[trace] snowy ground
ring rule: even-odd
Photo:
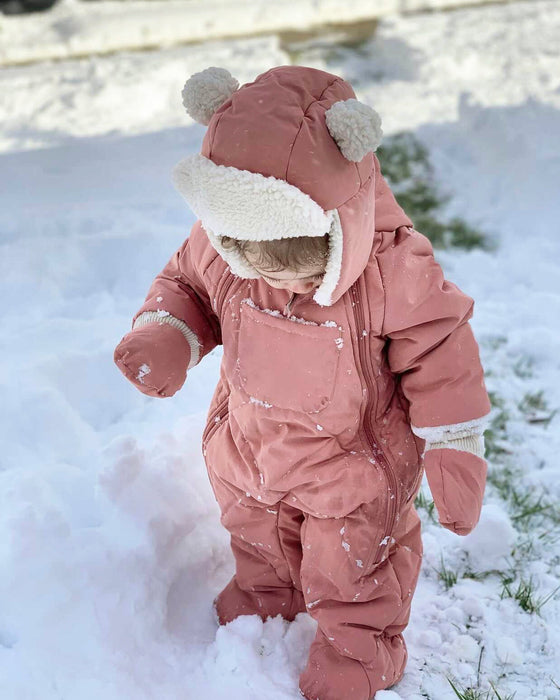
[[[121,377],[111,356],[154,276],[187,234],[193,219],[170,183],[170,169],[183,156],[198,149],[204,130],[188,120],[180,104],[180,88],[188,75],[209,65],[224,65],[243,83],[273,65],[290,62],[273,36],[256,39],[1,70],[0,75],[0,173],[0,288],[4,301],[1,319],[0,496],[0,697],[7,700],[151,700],[258,700],[297,700],[297,677],[315,629],[306,615],[291,623],[243,618],[218,631],[211,614],[211,598],[230,577],[232,560],[205,473],[199,442],[220,361],[219,348],[192,370],[182,392],[166,402],[145,398]],[[391,691],[379,692],[378,700],[456,699],[448,681],[489,691],[491,681],[503,698],[550,700],[560,697],[560,593],[550,599],[537,616],[504,593],[503,576],[511,575],[510,591],[531,579],[536,599],[552,594],[560,579],[560,531],[557,519],[520,516],[518,498],[560,500],[560,413],[551,415],[560,404],[560,204],[560,4],[551,0],[534,1],[381,21],[376,37],[358,52],[307,49],[298,62],[338,72],[355,83],[359,96],[381,112],[386,134],[409,128],[429,147],[440,186],[454,195],[448,210],[498,237],[498,250],[438,253],[449,277],[476,299],[474,324],[492,392],[502,401],[501,451],[489,467],[497,483],[502,473],[514,481],[516,497],[490,483],[481,522],[473,534],[461,539],[435,525],[423,508],[425,561],[407,632],[410,660],[404,680]],[[447,591],[438,575],[443,562],[459,579]]]

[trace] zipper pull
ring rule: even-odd
[[[293,292],[292,292],[289,300],[285,307],[284,311],[284,315],[287,316],[289,315],[291,305],[297,293]]]

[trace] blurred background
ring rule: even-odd
[[[0,397],[0,697],[7,700],[162,699],[297,700],[297,677],[315,630],[305,615],[293,623],[244,619],[217,631],[210,601],[231,575],[232,559],[205,471],[199,444],[222,355],[218,347],[192,370],[181,393],[163,402],[140,395],[114,368],[112,354],[156,275],[189,232],[195,218],[171,184],[171,169],[186,154],[198,151],[205,129],[185,115],[180,94],[187,77],[211,65],[225,67],[243,84],[276,64],[308,65],[343,76],[381,116],[385,138],[377,153],[388,182],[418,230],[430,237],[447,277],[475,299],[474,326],[494,407],[487,434],[488,483],[480,525],[464,539],[440,528],[426,482],[416,502],[423,524],[425,558],[406,636],[410,658],[404,680],[377,700],[552,700],[560,697],[560,462],[560,69],[560,4],[557,0],[489,1],[479,0],[121,0],[0,0]]]

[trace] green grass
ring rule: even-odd
[[[544,396],[544,390],[526,394],[518,405],[519,410],[523,413],[527,421],[531,423],[539,423],[548,426],[552,419],[557,414],[557,409],[551,411]]]
[[[435,569],[438,574],[438,579],[444,584],[445,590],[448,590],[457,583],[458,577],[458,572],[452,570],[447,568],[443,560],[443,556],[441,556],[441,562],[440,569]]]
[[[435,505],[432,499],[429,498],[420,490],[417,495],[415,502],[415,507],[423,509],[427,512],[429,518],[434,524],[438,523],[437,515],[435,509]]]
[[[500,693],[492,682],[490,682],[491,690],[487,691],[484,691],[478,688],[473,688],[471,687],[460,689],[448,678],[448,681],[457,697],[461,700],[490,700],[494,698],[497,700],[513,700],[515,696],[515,693],[505,696]]]
[[[514,373],[521,379],[531,378],[534,374],[534,361],[531,357],[523,355],[514,363],[513,368]]]
[[[504,400],[494,392],[488,391],[494,414],[488,428],[485,432],[485,439],[486,455],[487,459],[493,462],[499,461],[501,457],[511,452],[504,446],[507,441],[507,424],[510,417],[509,411],[506,409]]]
[[[512,694],[508,694],[507,696],[503,695],[500,694],[492,682],[490,682],[490,685],[497,699],[498,700],[513,700],[516,694],[515,692]]]
[[[456,695],[461,700],[484,700],[488,697],[488,693],[484,693],[484,695],[482,691],[469,687],[469,688],[459,690],[453,682],[449,678],[447,679]]]
[[[520,492],[516,488],[512,488],[510,498],[510,507],[513,512],[511,516],[512,521],[524,530],[528,530],[537,516],[548,515],[553,512],[553,504],[544,502],[546,496],[543,491],[538,497],[528,491]]]
[[[535,586],[531,576],[528,580],[520,579],[515,590],[511,587],[515,580],[515,576],[511,574],[507,575],[502,575],[502,589],[501,598],[511,598],[517,601],[520,607],[526,612],[530,614],[540,614],[543,607],[548,601],[552,599],[560,588],[560,585],[545,597],[539,596],[537,598]]]
[[[440,192],[436,188],[434,176],[427,149],[411,132],[400,132],[386,138],[376,152],[382,171],[398,202],[412,221],[415,229],[426,235],[432,242],[434,246],[442,248],[455,247],[466,249],[480,248],[491,250],[495,248],[486,234],[456,216],[446,220],[441,210],[451,197]]]

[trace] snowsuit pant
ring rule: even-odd
[[[399,514],[391,542],[381,562],[374,559],[379,537],[373,543],[368,510],[373,504],[364,504],[344,518],[318,518],[302,512],[283,501],[271,506],[264,505],[214,476],[212,482],[222,513],[221,522],[231,534],[231,545],[236,563],[236,574],[216,599],[215,605],[220,623],[225,624],[242,614],[258,614],[262,619],[279,614],[291,621],[300,612],[308,612],[318,623],[317,634],[310,651],[308,663],[300,679],[300,687],[305,697],[315,700],[369,700],[377,690],[388,688],[400,680],[406,664],[407,652],[402,633],[409,621],[411,601],[418,578],[422,555],[420,524],[412,496]]]

